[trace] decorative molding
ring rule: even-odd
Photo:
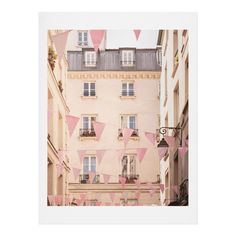
[[[67,74],[67,78],[70,79],[160,79],[161,72],[157,71],[68,71]]]

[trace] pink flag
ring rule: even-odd
[[[158,147],[157,149],[160,159],[164,157],[166,154],[168,150],[168,147]]]
[[[106,151],[107,150],[96,150],[96,154],[98,161],[99,166],[101,162],[104,155]]]
[[[129,140],[129,139],[134,131],[133,129],[128,128],[124,128],[122,131],[124,142],[125,146],[126,146]]]
[[[141,184],[139,179],[135,179],[134,181],[136,185],[137,188],[140,188],[140,184]]]
[[[78,150],[79,160],[80,158],[80,163],[82,164],[84,156],[85,156],[86,150]]]
[[[75,180],[75,182],[77,178],[80,174],[80,170],[82,169],[76,168],[73,167],[72,170],[73,168],[73,172]]]
[[[60,177],[62,175],[63,169],[63,165],[60,164],[56,164],[57,177]]]
[[[103,174],[104,183],[107,184],[108,184],[110,177],[110,175],[108,174]]]
[[[122,158],[125,152],[125,150],[123,149],[118,149],[120,150],[116,150],[118,154],[117,153],[119,162],[121,162],[121,158]]]
[[[156,134],[155,133],[145,132],[145,135],[150,142],[154,145],[155,145],[156,138]]]
[[[133,30],[135,34],[136,38],[137,41],[141,32],[141,30]]]
[[[54,205],[54,201],[55,197],[52,195],[48,195],[48,200],[50,204],[50,206]]]
[[[67,43],[68,33],[70,32],[68,29],[68,31],[52,36],[53,41],[55,45],[56,50],[58,55],[58,59],[60,63],[61,58],[62,58],[65,51],[66,43]]]
[[[101,136],[105,126],[105,124],[100,122],[94,122],[93,120],[93,126],[96,134],[97,140],[99,140]]]
[[[116,193],[113,192],[109,193],[112,203],[113,201],[114,203],[115,194]]]
[[[173,147],[175,144],[175,137],[171,136],[164,136],[165,141],[167,142],[170,147]]]
[[[72,134],[79,120],[79,118],[74,116],[68,115],[66,115],[66,119],[68,127],[68,129],[70,137],[71,137]]]
[[[65,151],[59,150],[58,153],[59,162],[62,164],[65,159]]]
[[[89,182],[92,183],[93,183],[93,181],[96,175],[96,172],[90,171],[89,172]]]
[[[139,160],[140,164],[141,163],[146,153],[147,149],[148,148],[138,148],[136,149],[137,153],[137,156]]]
[[[164,189],[164,184],[160,184],[160,189],[163,193]]]
[[[126,182],[126,178],[121,176],[119,176],[119,180],[122,186],[123,189]]]
[[[188,150],[188,147],[179,147],[178,150],[179,155],[181,158],[185,157],[186,154]]]
[[[90,33],[94,48],[96,52],[97,52],[100,45],[104,36],[105,32],[105,30],[90,30]]]
[[[178,195],[179,195],[179,186],[178,185],[174,185],[170,187],[172,188],[171,189]]]
[[[62,205],[62,201],[63,199],[61,195],[57,195],[56,197],[55,195],[55,203],[58,207],[58,205]]]

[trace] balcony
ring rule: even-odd
[[[89,174],[82,174],[84,175],[79,175],[79,183],[84,184],[91,184],[89,180]],[[100,175],[96,175],[94,178],[93,182],[91,183],[94,184],[100,183]]]
[[[91,129],[80,129],[80,137],[96,137],[96,134],[93,128]]]
[[[129,174],[131,175],[119,175],[119,177],[125,177],[126,179],[126,183],[131,184],[135,184],[135,180],[138,180],[139,179],[139,175],[133,174]]]
[[[134,129],[133,134],[132,132],[131,137],[136,138],[140,137],[139,136],[138,131],[138,129]],[[123,136],[122,129],[118,129],[118,138],[123,138]]]

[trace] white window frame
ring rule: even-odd
[[[85,129],[87,128],[84,127],[84,118],[87,117],[88,119],[88,128],[87,129],[91,129],[92,127],[92,118],[94,117],[96,122],[97,118],[96,115],[82,115],[82,128]]]
[[[133,114],[129,114],[127,115],[125,114],[121,114],[120,117],[120,125],[121,129],[126,128],[130,128],[130,123],[131,123],[130,121],[130,117],[135,117],[135,125],[134,129],[137,129],[137,115]],[[125,125],[127,127],[123,127],[125,126],[122,123],[122,116],[124,120],[125,119],[126,119],[125,124],[127,125]]]
[[[131,81],[127,82],[122,82],[122,96],[134,96],[134,82],[129,82]],[[130,94],[130,93],[132,90],[129,89],[129,85],[132,84],[133,85],[133,94]],[[123,88],[123,84],[126,84],[126,88],[124,91]],[[123,95],[123,90],[126,94],[127,95]]]
[[[78,45],[81,46],[87,46],[88,44],[88,31],[78,31]],[[85,34],[87,34],[87,40],[85,40]],[[81,35],[81,42],[80,39],[80,33]]]
[[[128,66],[133,66],[134,64],[134,50],[122,50],[122,66],[126,66],[130,67]]]
[[[124,156],[127,156],[128,162],[127,174],[129,177],[130,173],[130,162],[131,156],[134,157],[135,163],[135,171],[134,175],[137,175],[137,155],[135,154],[124,154],[121,159],[120,166],[121,164],[121,175],[122,173],[122,160]]]
[[[97,60],[96,56],[96,52],[94,51],[86,51],[84,55],[85,57],[85,66],[88,67],[95,67],[96,65]]]
[[[92,167],[91,162],[92,158],[95,158],[95,173],[97,170],[97,159],[96,155],[86,155],[85,157],[84,155],[83,162],[83,166],[82,170],[83,172],[83,176],[84,174],[88,174],[89,173],[84,173],[84,159],[87,158],[88,158],[88,172],[91,171],[91,165]]]
[[[86,97],[95,97],[96,95],[96,83],[95,82],[84,82],[83,85],[83,96]],[[92,84],[94,84],[95,90],[95,95],[91,95],[91,90],[92,92],[91,85]],[[88,84],[88,95],[89,96],[85,95],[85,88],[84,87],[86,83]]]

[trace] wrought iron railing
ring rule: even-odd
[[[134,129],[133,134],[132,132],[131,137],[138,137],[139,136],[138,131],[138,129]],[[123,137],[122,129],[118,129],[118,136],[119,138]]]
[[[79,183],[83,184],[94,183],[92,184],[99,183],[100,181],[100,175],[95,175],[94,179],[92,180],[94,181],[90,181],[89,178],[89,174],[82,174],[84,175],[79,175]]]
[[[80,137],[95,137],[96,135],[95,130],[93,129],[80,129]]]
[[[131,175],[119,175],[119,177],[125,177],[126,179],[126,183],[134,183],[136,182],[134,181],[139,179],[139,175],[133,174],[129,174]]]

